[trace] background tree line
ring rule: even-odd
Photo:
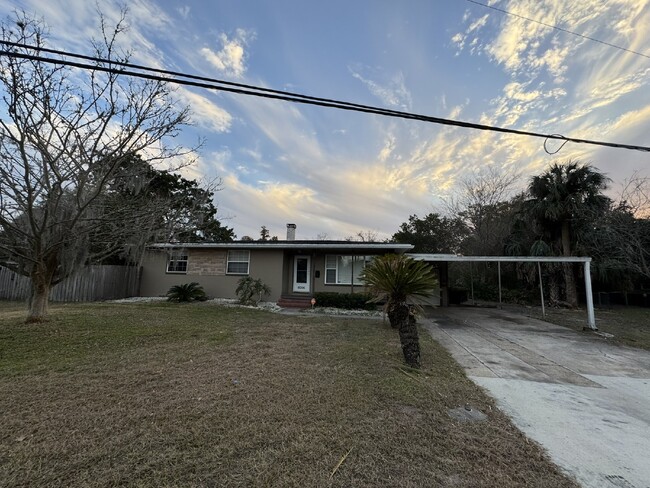
[[[463,180],[458,191],[446,201],[444,212],[427,214],[423,218],[412,214],[393,236],[393,241],[414,244],[416,253],[448,253],[469,255],[556,256],[589,256],[593,258],[595,289],[614,291],[644,289],[650,286],[650,180],[637,174],[627,181],[616,198],[605,195],[611,181],[595,167],[575,161],[554,164],[541,174],[530,178],[524,191],[517,191],[518,174],[491,169]],[[554,304],[577,305],[581,270],[570,264],[546,266],[544,270],[547,297]],[[505,278],[505,285],[520,289],[528,287],[532,295],[537,282],[535,270],[529,265],[517,264]],[[473,270],[477,291],[495,289],[496,271],[492,265],[475,265]],[[467,266],[455,266],[456,282],[450,285],[462,286],[467,279]]]

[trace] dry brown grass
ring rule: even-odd
[[[403,369],[397,334],[379,320],[284,316],[244,309],[224,308],[208,304],[177,305],[161,304],[133,305],[100,304],[55,306],[50,323],[25,326],[14,308],[0,304],[0,486],[144,486],[395,487],[449,486],[460,487],[577,486],[554,467],[539,447],[526,439],[478,388],[466,378],[460,368],[440,346],[422,333],[423,369],[420,373]],[[489,414],[486,423],[460,423],[449,418],[446,409],[468,403]],[[347,452],[347,456],[332,476],[332,472]]]

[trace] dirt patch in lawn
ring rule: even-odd
[[[397,334],[379,320],[324,317],[295,317],[205,304],[181,305],[160,304],[102,304],[54,306],[50,323],[26,326],[18,319],[0,314],[0,412],[0,486],[248,486],[463,487],[576,486],[549,461],[543,451],[519,432],[439,345],[422,333],[423,370],[417,373],[403,367]],[[487,414],[483,422],[453,421],[447,410],[467,403]]]

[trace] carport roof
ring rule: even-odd
[[[535,262],[553,262],[557,263],[566,262],[591,262],[592,258],[588,257],[568,256],[569,257],[559,256],[467,256],[451,254],[434,254],[408,253],[407,255],[416,260],[422,261],[439,262]]]

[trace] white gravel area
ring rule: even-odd
[[[341,309],[332,307],[316,307],[307,309],[297,310],[297,312],[302,313],[320,315],[354,316],[365,317],[382,317],[382,311],[372,311],[356,309],[354,310]],[[261,302],[256,306],[240,305],[236,299],[215,298],[204,302],[229,307],[238,307],[264,310],[277,313],[281,313],[287,311],[274,302]],[[141,303],[166,301],[167,297],[132,297],[116,300],[111,300],[110,303]]]
[[[207,301],[207,303],[211,303],[223,306],[230,307],[236,307],[256,309],[262,309],[267,311],[276,312],[281,312],[283,309],[274,302],[260,302],[257,306],[245,305],[240,304],[236,299],[230,299],[216,298]]]
[[[382,312],[377,310],[375,311],[371,311],[359,309],[342,309],[331,307],[316,307],[312,309],[306,309],[302,311],[306,313],[321,314],[330,315],[353,316],[376,317],[382,317]]]
[[[149,302],[164,301],[168,299],[165,297],[130,297],[126,298],[114,300],[110,300],[107,302],[114,303],[134,303]]]

